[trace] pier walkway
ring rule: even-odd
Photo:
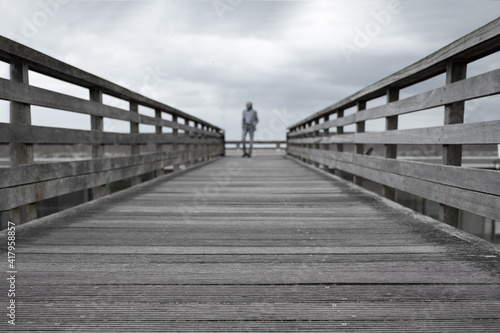
[[[158,332],[175,331],[229,332],[242,331],[294,331],[339,332],[356,330],[366,332],[498,332],[500,325],[500,254],[493,245],[446,225],[418,215],[346,182],[281,155],[266,155],[248,159],[225,157],[192,169],[152,181],[20,227],[17,236],[16,326],[7,325],[5,317],[0,326],[2,331]]]

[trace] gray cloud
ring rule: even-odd
[[[227,129],[227,139],[240,138],[239,117],[246,101],[251,99],[261,114],[261,129],[268,129],[266,136],[284,139],[286,126],[307,116],[408,65],[494,19],[500,14],[498,1],[441,0],[401,1],[402,10],[382,25],[366,46],[361,47],[347,59],[340,45],[354,45],[356,34],[373,24],[383,11],[387,11],[392,1],[242,1],[222,13],[214,7],[214,1],[72,1],[59,5],[48,21],[36,27],[33,17],[58,0],[42,0],[38,2],[20,0],[0,2],[0,34],[18,41],[78,67],[207,120]],[[288,123],[277,126],[276,115],[285,111]],[[492,70],[490,61],[479,66],[478,72]],[[26,37],[29,23],[35,25],[36,33]],[[485,101],[481,106],[491,105]]]

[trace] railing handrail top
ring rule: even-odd
[[[355,106],[357,102],[362,100],[366,101],[383,96],[389,88],[396,88],[401,89],[435,76],[445,72],[447,63],[453,60],[471,62],[489,55],[500,50],[500,18],[498,18],[470,33],[460,38],[420,60],[382,79],[371,85],[364,88],[350,96],[302,120],[287,128],[288,130],[335,112]]]
[[[88,88],[98,87],[102,89],[103,93],[128,101],[134,101],[141,105],[162,111],[212,128],[219,131],[223,131],[221,128],[170,106],[159,102],[111,82],[107,80],[85,71],[24,45],[0,35],[0,60],[9,62],[21,59],[27,62],[29,68],[39,73],[83,87]]]

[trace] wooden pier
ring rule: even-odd
[[[336,178],[311,169],[282,155],[264,155],[249,159],[227,157],[188,172],[154,181],[62,213],[56,218],[19,227],[17,255],[17,299],[16,327],[7,327],[5,319],[1,324],[2,330],[21,331],[139,332],[165,332],[306,331],[327,332],[356,330],[366,332],[498,332],[500,325],[500,251],[493,245],[438,222],[422,217]]]
[[[269,149],[249,159],[225,153],[225,130],[212,124],[0,36],[0,61],[10,65],[10,79],[0,78],[0,99],[10,102],[10,123],[0,123],[0,144],[9,155],[2,158],[10,167],[0,168],[0,219],[8,215],[11,229],[0,231],[0,268],[3,272],[0,295],[0,331],[13,332],[290,332],[391,332],[500,332],[500,249],[494,245],[455,228],[464,212],[486,220],[493,226],[500,220],[500,178],[497,170],[465,167],[464,148],[500,145],[500,119],[466,123],[467,102],[500,94],[500,68],[468,77],[468,65],[500,51],[500,19],[495,20],[427,57],[288,127],[287,140],[262,142]],[[34,126],[31,122],[32,106],[77,113],[88,120],[89,130]],[[393,202],[401,192],[438,203],[440,222],[408,210]],[[88,98],[80,98],[29,84],[32,71],[88,90]],[[411,129],[398,128],[398,116],[436,108],[443,113],[442,123]],[[89,202],[42,218],[47,200],[59,200],[69,195],[79,195]],[[444,86],[406,98],[402,90],[443,74]],[[61,161],[41,161],[39,152],[45,147],[76,152],[84,158]],[[439,152],[440,162],[402,156],[405,147],[423,145]],[[129,133],[118,133],[103,125],[109,118],[130,123]],[[385,131],[367,132],[367,121],[385,120]],[[107,95],[126,103],[126,109],[102,103]],[[382,195],[370,193],[358,186],[367,183],[380,187]],[[143,125],[154,126],[154,133],[144,132]],[[354,185],[336,176],[354,179]]]

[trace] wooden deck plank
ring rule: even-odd
[[[495,332],[500,328],[500,275],[499,252],[440,230],[341,181],[328,178],[281,156],[258,156],[252,159],[225,158],[167,181],[143,187],[115,200],[104,200],[79,211],[79,215],[51,224],[40,233],[25,232],[19,227],[17,252],[18,276],[18,309],[15,327],[0,326],[13,331],[158,332],[304,331],[325,332],[351,330],[367,332],[414,332],[418,331]]]

